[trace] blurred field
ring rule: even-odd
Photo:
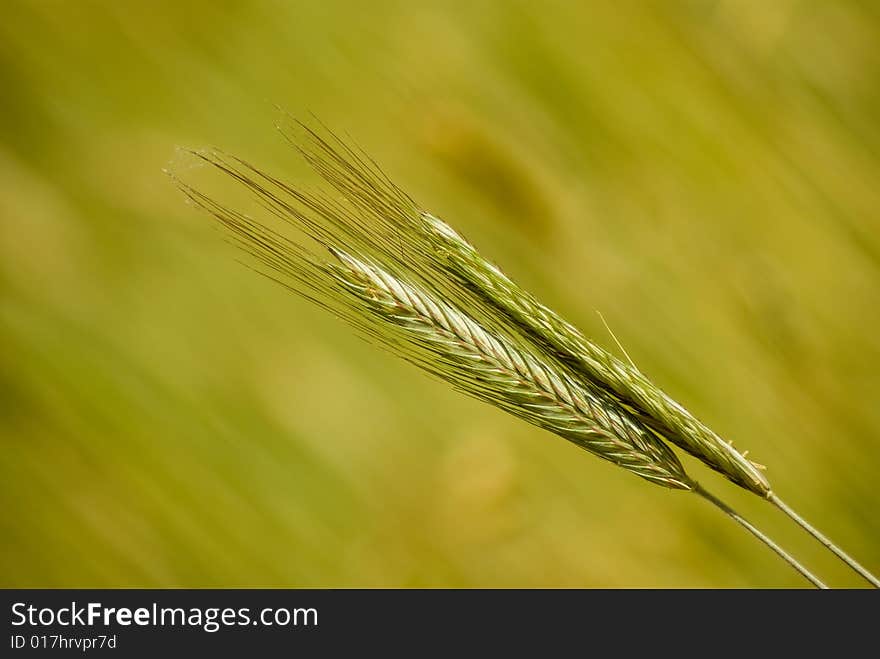
[[[547,434],[455,393],[356,339],[346,327],[240,267],[212,223],[189,207],[161,172],[180,146],[218,145],[299,182],[317,183],[272,128],[276,103],[301,116],[311,111],[358,141],[422,204],[446,218],[517,278],[607,346],[614,345],[595,311],[600,310],[637,364],[718,431],[765,465],[778,492],[870,568],[880,571],[880,120],[880,10],[871,2],[536,3],[532,2],[5,2],[0,31],[0,500],[0,586],[470,586],[731,587],[800,586],[805,583],[765,548],[696,497],[656,488]],[[688,469],[837,586],[861,583],[768,505],[687,460]]]

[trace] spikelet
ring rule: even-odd
[[[445,222],[428,213],[422,213],[425,228],[450,272],[504,314],[530,338],[583,379],[599,384],[626,406],[633,410],[651,427],[667,439],[739,485],[761,496],[770,494],[770,483],[755,465],[655,385],[634,366],[621,360],[589,340],[576,328],[520,287],[484,257]]]
[[[577,329],[516,284],[481,254],[447,223],[421,208],[413,199],[392,182],[371,159],[329,134],[326,138],[301,123],[304,139],[295,139],[285,129],[281,130],[319,174],[343,195],[359,221],[373,227],[373,233],[358,237],[367,253],[383,258],[392,252],[398,264],[430,290],[440,291],[445,298],[456,303],[487,327],[517,336],[517,343],[530,343],[569,372],[578,382],[603,390],[659,434],[739,485],[765,498],[770,494],[770,484],[759,468],[654,384],[642,372],[592,342]]]
[[[512,337],[492,333],[463,310],[391,272],[401,266],[387,254],[384,266],[362,251],[356,256],[350,252],[362,241],[333,227],[325,213],[340,221],[339,210],[316,198],[301,194],[296,205],[283,200],[239,169],[244,164],[216,152],[205,152],[196,155],[227,173],[243,177],[264,203],[304,233],[319,250],[311,250],[246,215],[226,207],[178,179],[177,184],[193,202],[213,215],[229,232],[234,242],[252,256],[262,273],[345,320],[367,338],[468,395],[487,402],[534,425],[554,433],[592,453],[654,483],[675,489],[690,490],[695,486],[672,451],[651,430],[603,392],[579,385],[573,378],[529,346],[516,346]]]
[[[341,285],[385,331],[390,330],[401,353],[422,368],[436,374],[462,392],[486,401],[532,424],[555,433],[592,453],[652,482],[671,488],[690,490],[694,485],[671,450],[637,420],[603,396],[591,393],[577,384],[566,374],[525,349],[492,334],[458,309],[403,281],[374,265],[370,265],[336,249],[331,249],[341,264],[331,268]]]

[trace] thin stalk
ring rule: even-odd
[[[704,489],[698,483],[693,491],[714,505],[746,529],[772,550],[816,587],[820,589],[829,589],[827,586],[794,558],[762,532],[722,501]]]
[[[767,497],[772,503],[844,562],[857,573],[870,583],[876,588],[880,588],[880,580],[841,549],[799,515],[775,494],[771,492]]]

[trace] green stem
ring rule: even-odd
[[[697,483],[693,491],[708,501],[745,528],[778,555],[787,563],[819,589],[829,589],[826,585],[795,559],[767,536],[726,504],[707,491]]]
[[[844,562],[876,588],[880,588],[880,580],[833,543],[825,536],[800,516],[775,494],[771,492],[767,495],[768,500],[794,521]]]

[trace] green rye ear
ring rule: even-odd
[[[447,224],[426,211],[395,185],[369,157],[326,131],[326,135],[299,124],[300,138],[285,134],[312,167],[339,194],[335,196],[305,192],[219,149],[194,152],[191,156],[244,187],[277,222],[277,228],[221,204],[171,173],[172,179],[191,201],[211,215],[225,228],[230,241],[245,252],[253,269],[345,321],[364,337],[463,392],[566,439],[589,452],[657,485],[697,493],[751,532],[818,588],[825,585],[759,530],[689,477],[666,439],[687,451],[741,486],[770,500],[797,520],[870,581],[875,578],[798,517],[778,499],[757,467],[654,385],[642,373],[584,338],[580,332],[516,285]]]

